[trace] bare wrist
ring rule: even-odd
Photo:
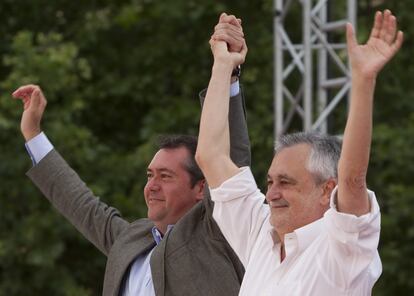
[[[360,85],[371,86],[375,86],[376,80],[376,75],[366,75],[358,73],[352,73],[352,77],[351,79],[352,85]]]
[[[41,129],[40,128],[35,130],[29,131],[27,131],[23,132],[23,136],[24,136],[26,142],[30,141],[32,139],[41,133]]]
[[[351,73],[352,79],[356,80],[354,79],[365,81],[375,81],[378,74],[378,73],[370,71],[364,71],[364,69],[356,68],[357,69],[353,69],[351,66]]]
[[[233,70],[233,66],[231,62],[221,61],[215,61],[213,65],[213,67],[212,71],[215,72],[220,72],[226,74],[228,74],[228,77],[231,77],[231,74]]]

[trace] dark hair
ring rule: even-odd
[[[311,152],[307,164],[307,168],[313,175],[317,183],[323,182],[331,178],[337,179],[337,168],[341,150],[341,142],[337,137],[315,132],[300,132],[283,135],[276,141],[275,155],[283,149],[289,147],[299,144],[308,144],[311,148]]]
[[[195,160],[195,155],[197,147],[197,137],[189,135],[162,135],[157,138],[158,149],[175,149],[183,147],[186,148],[189,153],[189,157],[187,159],[186,163],[184,163],[184,167],[190,175],[191,187],[193,188],[197,182],[204,179],[203,173],[202,173]]]

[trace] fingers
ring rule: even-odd
[[[232,24],[226,23],[220,23],[216,25],[214,29],[215,32],[221,31],[225,31],[235,36],[244,37],[244,34],[241,28]]]
[[[394,53],[399,52],[397,51],[401,48],[403,41],[404,38],[403,33],[402,31],[398,31],[397,36],[395,41],[392,45],[392,46]]]
[[[379,11],[377,11],[374,18],[374,22],[373,27],[371,31],[370,38],[379,38],[383,20],[382,13]]]
[[[241,19],[237,18],[233,15],[228,15],[224,12],[220,15],[219,22],[215,27],[215,30],[212,39],[220,41],[224,41],[228,44],[228,48],[230,52],[240,52],[243,45],[244,35],[241,25],[242,22]]]
[[[230,52],[240,52],[244,38],[235,37],[231,35],[224,33],[216,33],[211,37],[215,40],[220,41],[225,41],[228,45]]]
[[[32,107],[37,109],[38,108],[44,108],[46,104],[46,101],[40,89],[41,88],[36,88],[33,92],[31,98],[31,103]]]
[[[33,92],[39,86],[31,84],[30,84],[28,85],[22,86],[12,93],[13,98],[19,99],[17,98],[26,99],[30,98]]]
[[[383,40],[389,44],[393,42],[395,38],[396,30],[396,21],[395,16],[393,16],[390,10],[385,10],[383,14],[382,20],[382,24],[379,36],[379,38]]]
[[[383,23],[381,28],[380,37],[383,41],[390,45],[394,54],[401,48],[403,41],[404,37],[402,31],[397,31],[397,19],[392,13],[390,10],[385,10],[383,18]]]
[[[22,100],[24,104],[24,110],[30,109],[33,110],[39,109],[39,107],[42,111],[46,106],[47,102],[39,86],[30,84],[32,85],[27,85],[20,87],[15,91],[12,94],[13,98],[18,99],[22,99]]]
[[[220,16],[220,18],[219,22],[215,27],[215,32],[216,32],[223,29],[224,30],[228,30],[234,35],[232,36],[237,36],[244,37],[243,30],[242,25],[241,27],[242,20],[239,18],[237,18],[233,15],[227,15],[227,14],[223,12]]]
[[[244,36],[243,32],[240,28],[228,23],[218,23],[220,24],[216,25],[214,34],[213,34],[212,38],[216,40],[224,41],[228,44],[230,52],[240,52],[244,38]]]
[[[226,16],[227,18],[227,14],[223,12],[223,14],[222,12],[219,18],[219,23],[220,23],[224,22],[225,18]]]
[[[241,28],[241,23],[242,23],[241,19],[237,18],[233,15],[227,15],[227,14],[223,12],[220,16],[219,21],[219,23],[228,23],[240,28]]]
[[[385,26],[385,34],[384,38],[387,43],[390,44],[394,42],[396,37],[397,31],[397,21],[395,16],[394,15],[390,15]]]
[[[397,20],[390,10],[385,10],[384,13],[377,12],[375,16],[374,26],[371,33],[371,37],[378,38],[390,45],[394,44],[394,43],[402,41],[402,39],[398,40],[398,35],[400,34],[397,30]]]
[[[248,50],[247,45],[245,41],[246,40],[243,40],[243,44],[242,48],[240,52],[241,57],[242,55],[242,60],[241,64],[243,64],[245,60],[245,58],[247,54]]]

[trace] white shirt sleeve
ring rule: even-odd
[[[331,208],[324,214],[324,222],[330,248],[330,252],[336,259],[334,263],[341,266],[341,270],[346,270],[342,276],[355,276],[370,270],[371,273],[374,270],[380,274],[382,269],[378,253],[378,247],[380,235],[380,209],[374,193],[368,189],[368,196],[370,203],[370,211],[362,216],[358,216],[337,211],[336,202],[337,189],[336,187],[331,196],[330,204]],[[330,269],[337,270],[335,266],[327,266],[328,274]],[[346,282],[352,282],[351,278]]]
[[[213,213],[213,217],[218,224],[223,234],[240,259],[244,266],[248,264],[252,249],[262,228],[264,223],[268,221],[269,213],[269,209],[264,203],[264,196],[258,189],[253,176],[249,167],[242,167],[239,173],[224,182],[218,187],[214,189],[210,189],[212,199],[215,203]]]
[[[25,146],[32,160],[33,164],[34,165],[38,164],[53,148],[53,146],[46,136],[42,131],[40,134],[30,140],[26,143],[25,142]]]
[[[357,243],[359,239],[363,238],[372,234],[376,234],[379,240],[380,224],[380,209],[374,193],[368,189],[368,196],[370,204],[370,211],[366,214],[362,215],[358,217],[355,215],[339,212],[338,213],[336,204],[337,196],[337,186],[332,193],[330,201],[330,209],[325,214],[325,221],[328,226],[328,229],[331,235],[339,241],[343,243]]]
[[[239,80],[237,80],[231,84],[230,91],[230,97],[233,97],[239,94],[240,90]]]

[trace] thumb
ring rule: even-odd
[[[348,52],[352,49],[358,45],[355,35],[354,29],[351,23],[347,23],[346,28],[346,35]]]

